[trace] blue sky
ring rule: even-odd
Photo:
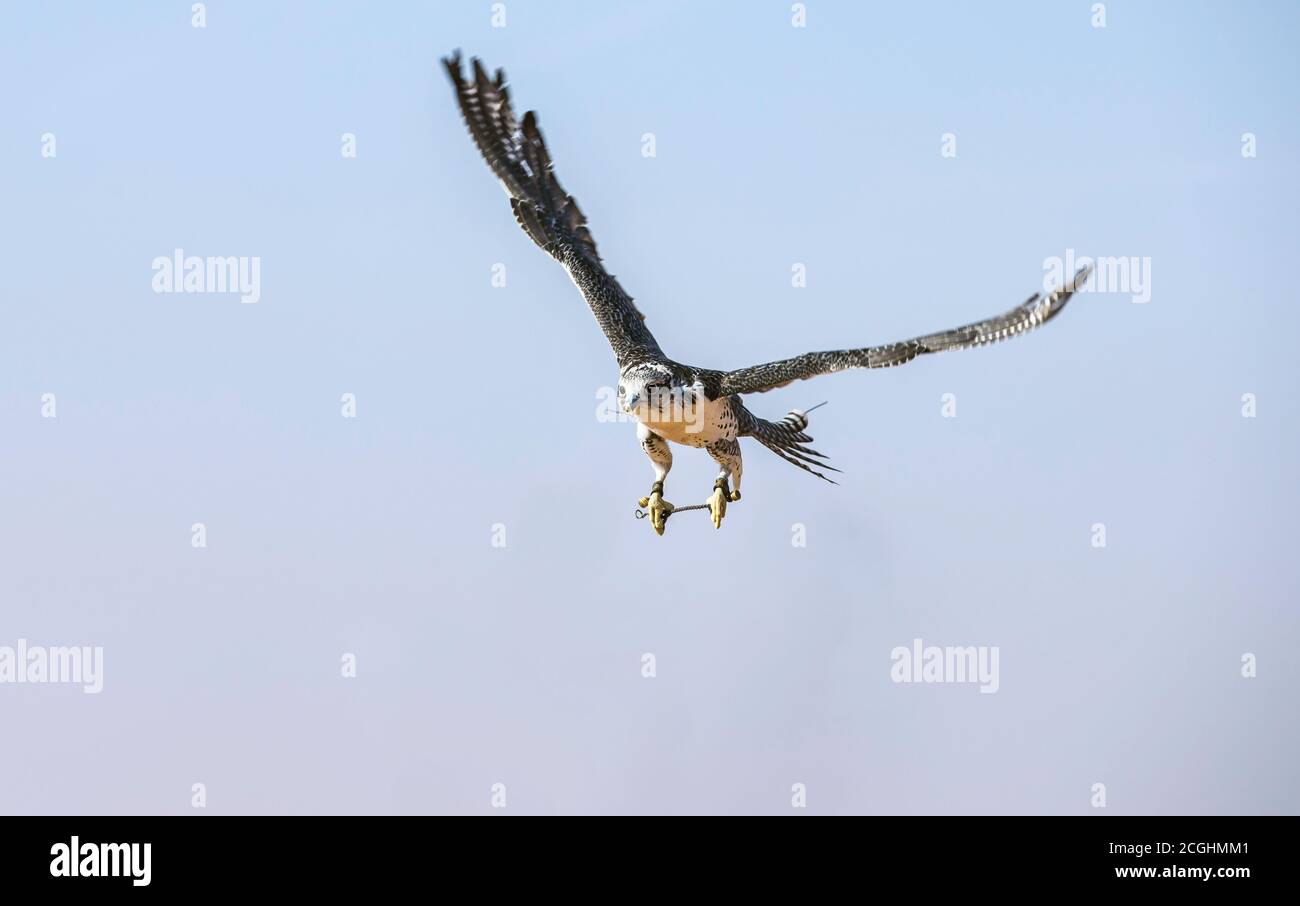
[[[0,644],[103,645],[105,690],[0,685],[0,712],[22,746],[0,750],[0,812],[191,812],[191,785],[205,783],[211,812],[487,812],[492,784],[507,784],[510,812],[788,812],[792,783],[806,784],[809,812],[1090,812],[1093,784],[1106,784],[1109,812],[1297,812],[1297,505],[1296,298],[1289,271],[1298,241],[1297,7],[1286,3],[1106,4],[1106,28],[1092,28],[1090,3],[808,4],[806,28],[791,28],[790,3],[510,3],[498,29],[489,4],[208,3],[206,28],[191,27],[189,3],[6,5],[0,12],[0,71],[9,85],[0,124],[6,290],[0,313],[0,618]],[[833,375],[746,400],[769,419],[828,398],[810,430],[846,475],[832,488],[746,441],[745,494],[720,530],[684,514],[659,539],[631,513],[652,478],[631,426],[597,420],[598,394],[618,377],[610,351],[562,269],[528,242],[464,131],[436,58],[457,47],[509,72],[517,110],[536,109],[563,184],[580,202],[603,254],[674,359],[728,369],[816,349],[888,342],[994,315],[1041,287],[1044,259],[1076,253],[1150,259],[1151,302],[1085,293],[1044,330],[998,347],[925,358],[898,370]],[[891,683],[890,651],[913,641],[1000,649],[1000,690]],[[178,248],[199,256],[258,256],[262,299],[151,292],[151,261]],[[678,448],[668,499],[703,501],[715,469],[705,454]],[[357,418],[340,416],[341,394],[355,394]],[[807,288],[791,287],[792,264],[807,266]],[[356,655],[357,677],[340,677],[342,654]],[[55,394],[58,417],[42,418],[42,395]]]

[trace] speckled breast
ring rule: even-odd
[[[702,393],[688,394],[673,400],[661,401],[660,405],[647,407],[645,411],[631,414],[657,434],[672,442],[695,447],[703,447],[716,441],[735,438],[738,432],[738,421],[730,398],[709,401]]]

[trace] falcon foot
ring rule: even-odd
[[[715,529],[720,529],[722,521],[725,516],[727,503],[740,500],[741,496],[739,491],[732,492],[728,489],[726,479],[720,478],[715,483],[713,494],[708,499],[707,503]]]
[[[672,514],[675,508],[673,504],[664,500],[662,495],[663,487],[663,482],[655,482],[650,495],[639,499],[639,506],[647,507],[652,527],[658,535],[663,535],[668,517]],[[642,515],[638,511],[638,516]]]

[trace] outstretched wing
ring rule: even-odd
[[[1003,314],[971,325],[887,345],[855,349],[808,353],[791,358],[723,373],[717,383],[721,396],[769,391],[798,380],[855,368],[882,368],[903,364],[922,354],[985,345],[1029,331],[1045,323],[1059,313],[1073,294],[1086,280],[1091,272],[1091,265],[1079,270],[1072,280],[1045,297],[1037,293],[1021,305]]]
[[[584,296],[622,366],[640,358],[662,358],[662,353],[632,299],[604,268],[584,217],[575,200],[559,185],[533,110],[526,113],[521,124],[515,120],[502,69],[490,79],[477,57],[471,61],[471,79],[462,76],[460,55],[459,51],[442,61],[455,89],[459,106],[474,142],[510,198],[516,220],[537,245],[561,261]]]

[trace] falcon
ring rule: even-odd
[[[673,462],[672,444],[705,449],[720,467],[706,505],[715,528],[720,528],[729,503],[741,500],[742,457],[739,438],[751,437],[783,459],[820,478],[833,482],[822,470],[838,472],[810,443],[808,411],[792,410],[775,422],[750,413],[741,396],[768,391],[801,380],[850,369],[874,369],[901,365],[923,354],[985,345],[1032,330],[1055,317],[1091,273],[1088,265],[1048,295],[1036,294],[1008,312],[969,325],[885,345],[816,352],[729,371],[685,365],[669,358],[655,340],[641,311],[602,262],[584,216],[574,198],[560,186],[533,110],[516,120],[502,69],[490,76],[476,57],[464,74],[459,50],[442,60],[471,138],[508,195],[516,221],[533,241],[560,262],[585,299],[613,351],[619,368],[617,396],[620,407],[636,421],[638,439],[655,472],[650,494],[640,499],[655,532],[662,536],[667,520],[677,508],[664,498],[664,485]]]

